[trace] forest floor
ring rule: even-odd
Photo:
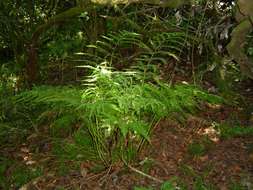
[[[162,184],[167,181],[178,189],[209,190],[213,189],[228,190],[248,190],[253,189],[253,145],[252,130],[244,132],[246,128],[253,128],[253,118],[245,115],[245,110],[239,106],[231,106],[202,104],[200,113],[193,115],[188,115],[187,119],[181,122],[170,119],[164,119],[158,122],[155,127],[151,139],[150,144],[146,144],[140,155],[134,164],[128,167],[121,163],[115,163],[110,168],[99,169],[98,163],[89,161],[76,163],[70,162],[65,162],[60,172],[58,161],[51,153],[52,144],[43,137],[43,134],[38,138],[32,135],[27,138],[27,142],[18,146],[8,146],[0,151],[3,156],[16,161],[20,164],[9,165],[5,172],[5,179],[12,183],[11,189],[17,189],[17,186],[22,186],[20,190],[76,190],[80,189],[95,190],[137,190],[160,189]],[[18,166],[23,166],[31,168],[43,168],[43,170],[36,171],[34,176],[29,175],[25,177],[23,169],[16,175],[16,181],[18,178],[20,185],[13,181],[13,172]],[[246,93],[248,105],[253,102],[253,95],[243,90]],[[238,124],[243,127],[233,130],[226,130],[228,126],[235,126]],[[23,181],[29,181],[24,186]],[[39,147],[37,150],[31,147]],[[249,92],[253,91],[251,88]]]
[[[182,123],[167,119],[161,120],[156,126],[150,144],[145,147],[141,153],[136,165],[131,166],[132,169],[127,168],[121,164],[116,164],[100,172],[91,172],[90,168],[96,163],[88,162],[80,163],[79,168],[72,170],[60,175],[53,164],[57,161],[50,157],[50,144],[45,147],[42,152],[36,154],[29,151],[29,146],[35,146],[28,143],[14,149],[8,148],[2,151],[10,157],[33,167],[43,165],[43,174],[32,180],[21,188],[23,190],[42,190],[65,189],[110,190],[139,189],[136,187],[144,187],[152,189],[160,189],[161,181],[165,181],[169,180],[175,186],[181,187],[180,189],[253,189],[253,140],[252,136],[244,135],[230,135],[229,133],[223,137],[219,133],[215,125],[217,123],[236,122],[232,120],[239,117],[243,123],[242,111],[239,107],[213,106],[206,104],[204,111],[194,116],[189,116],[187,120]],[[154,180],[132,170],[136,169],[155,178]],[[10,167],[5,174],[8,175],[15,168]]]

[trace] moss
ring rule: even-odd
[[[238,63],[240,64],[241,71],[247,76],[252,79],[253,79],[253,64],[251,60],[249,59],[244,51],[244,45],[247,43],[244,43],[248,40],[246,39],[248,34],[253,30],[252,22],[253,18],[253,1],[251,0],[238,0],[237,3],[237,7],[236,18],[239,23],[234,29],[232,33],[232,37],[230,42],[227,47],[228,52],[233,59]]]
[[[227,49],[230,55],[236,62],[240,64],[241,71],[246,75],[251,78],[253,79],[253,63],[252,63],[244,52],[244,48],[243,48],[245,44],[247,35],[253,30],[252,24],[249,19],[246,19],[238,24],[234,29],[232,33],[232,37],[230,42],[227,47]]]
[[[121,4],[126,4],[134,2],[135,3],[141,3],[152,4],[159,5],[163,7],[173,8],[177,8],[185,4],[187,4],[191,2],[191,0],[166,0],[162,1],[158,0],[136,0],[132,1],[128,0],[92,0],[93,3],[105,5],[108,4],[112,5]]]
[[[240,12],[244,15],[253,16],[253,10],[252,12],[253,8],[253,1],[251,0],[238,0],[237,2],[238,8],[239,6]]]

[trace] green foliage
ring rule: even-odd
[[[223,98],[207,93],[196,86],[183,84],[169,85],[159,80],[159,70],[162,65],[172,63],[176,65],[171,72],[177,74],[177,71],[184,72],[179,65],[179,60],[192,66],[191,74],[195,75],[198,68],[201,81],[207,73],[215,73],[215,82],[220,90],[227,95],[231,86],[235,80],[241,80],[238,67],[232,62],[222,58],[224,54],[224,48],[220,52],[216,46],[227,44],[226,38],[221,39],[221,35],[230,36],[226,33],[230,28],[230,21],[221,19],[222,13],[213,1],[213,7],[209,1],[195,1],[193,6],[186,6],[182,9],[172,10],[139,4],[134,6],[128,5],[123,8],[120,5],[114,8],[96,8],[91,12],[84,12],[69,25],[64,24],[64,19],[78,14],[81,8],[70,9],[75,3],[68,1],[50,1],[32,3],[28,0],[21,3],[1,2],[0,23],[0,62],[13,60],[0,67],[0,149],[4,146],[12,146],[20,143],[32,133],[46,135],[53,147],[52,152],[60,161],[58,172],[63,176],[69,172],[68,164],[73,161],[77,163],[84,160],[101,160],[106,167],[121,159],[131,162],[136,156],[145,143],[149,143],[153,127],[161,119],[165,117],[183,117],[188,113],[193,113],[199,110],[203,101],[215,104],[224,102]],[[85,87],[64,86],[60,87],[44,86],[37,86],[16,96],[17,89],[18,71],[21,77],[26,66],[28,45],[37,26],[38,41],[33,45],[38,45],[41,79],[46,79],[49,74],[54,72],[50,66],[61,67],[63,73],[64,68],[62,60],[67,64],[84,62],[84,68],[90,75],[83,83]],[[10,181],[18,187],[41,173],[29,168],[23,167],[17,167]],[[252,136],[253,130],[249,127],[230,127],[226,125],[218,125],[222,138],[228,138],[240,136]],[[203,156],[209,148],[209,142],[194,142],[188,146],[188,152],[194,156]],[[194,179],[193,189],[213,189],[204,180],[205,176],[198,176],[192,168],[188,169]],[[0,158],[0,188],[9,189],[6,185],[4,174],[5,170],[12,165],[6,158]],[[247,38],[246,50],[247,54],[252,57],[252,35]],[[161,190],[176,189],[170,180],[161,185]],[[107,34],[99,38],[100,27],[106,27],[104,21],[107,25]],[[76,54],[77,58],[70,56],[77,51],[82,52]],[[151,163],[147,163],[142,166],[148,168]],[[56,29],[56,19],[60,23]],[[124,72],[115,71],[114,67],[119,70]],[[102,34],[106,29],[101,28]],[[120,32],[112,31],[116,28]],[[135,189],[149,189],[136,187]]]
[[[207,137],[203,137],[197,141],[194,141],[189,144],[187,150],[188,148],[188,153],[193,156],[202,156],[210,149],[213,144],[213,142]]]
[[[37,106],[41,104],[45,104],[50,105],[52,109],[57,109],[55,110],[62,108],[70,107],[78,108],[81,102],[81,95],[82,91],[77,88],[71,87],[62,87],[38,86],[40,87],[36,87],[31,91],[22,92],[21,94],[16,97],[16,103],[29,103],[30,106]]]
[[[33,122],[30,116],[32,116],[33,111],[31,111],[28,107],[24,107],[21,105],[17,105],[15,104],[14,95],[15,92],[12,85],[7,82],[5,86],[0,87],[0,147],[5,145],[6,146],[13,146],[14,144],[18,144],[23,141],[29,129],[33,128]]]
[[[12,163],[9,159],[6,158],[1,156],[0,159],[0,188],[3,189],[8,189],[8,185],[7,180],[5,176],[5,172]]]
[[[97,41],[95,45],[88,45],[87,47],[95,50],[93,51],[89,50],[85,53],[80,53],[80,55],[84,55],[86,56],[84,61],[89,65],[95,65],[98,63],[106,62],[110,65],[121,67],[135,66],[139,65],[160,64],[167,64],[169,58],[173,58],[178,60],[178,55],[181,53],[185,38],[186,38],[183,32],[170,33],[168,32],[157,33],[151,36],[147,39],[142,35],[134,32],[124,31],[126,30],[116,33],[112,33],[102,37],[102,39]]]
[[[160,189],[161,190],[175,190],[176,189],[172,183],[170,182],[172,181],[167,181],[163,183]]]
[[[42,175],[42,170],[39,168],[29,168],[26,166],[22,166],[24,167],[18,167],[14,170],[12,174],[11,181],[17,187],[19,187],[25,184],[30,181],[30,180],[39,176]]]
[[[70,174],[70,172],[76,171],[80,169],[80,163],[82,163],[77,160],[71,161],[63,159],[59,159],[59,157],[55,166],[56,171],[58,175],[62,176],[66,176]]]
[[[192,185],[192,189],[201,190],[215,190],[217,189],[214,185],[210,184],[206,181],[206,177],[208,176],[210,172],[210,168],[208,166],[207,170],[200,174],[196,171],[190,166],[186,165],[182,165],[181,168],[181,169],[185,176],[186,175],[190,177],[192,177],[193,180]],[[189,186],[185,188],[188,189],[189,187]]]
[[[253,33],[251,33],[251,34],[247,36],[246,45],[245,46],[246,52],[249,57],[253,58]]]
[[[193,155],[194,156],[201,156],[205,154],[206,150],[204,145],[197,142],[194,142],[188,145],[188,150],[189,154]]]
[[[134,187],[134,190],[152,190],[152,188],[140,187]]]
[[[27,183],[32,179],[38,177],[43,174],[42,168],[36,167],[32,167],[24,165],[21,165],[15,162],[14,161],[4,157],[0,157],[0,165],[1,163],[0,170],[0,188],[3,189],[10,189],[11,187],[18,188]],[[9,175],[6,175],[7,168],[9,171]]]
[[[73,126],[77,123],[77,119],[78,119],[76,115],[68,112],[63,114],[53,121],[50,127],[52,135],[52,136],[57,137],[66,137],[71,135],[72,134],[72,130]]]
[[[53,152],[59,159],[64,160],[74,160],[78,161],[83,160],[98,160],[96,149],[95,149],[92,138],[86,130],[81,130],[81,129],[73,133],[73,138],[71,141],[67,140],[64,140],[60,138],[56,139],[54,139]]]
[[[7,64],[0,64],[0,122],[4,120],[7,116],[7,113],[13,105],[10,99],[10,95],[11,96],[14,94],[15,90],[14,88],[17,81],[16,81],[17,79],[15,75],[11,72],[10,68],[7,67]]]
[[[161,118],[169,115],[174,112],[183,113],[187,111],[194,112],[199,100],[203,100],[213,102],[222,101],[219,97],[210,95],[192,86],[182,85],[171,87],[163,83],[156,85],[149,83],[138,82],[138,73],[124,72],[114,72],[103,66],[92,68],[94,71],[93,75],[87,80],[89,88],[84,92],[83,97],[86,101],[86,104],[83,104],[84,108],[89,115],[90,123],[97,123],[90,131],[95,132],[94,136],[100,133],[100,137],[106,138],[120,131],[124,139],[127,139],[134,134],[143,138],[149,141],[149,132],[154,122]],[[101,134],[101,127],[104,131]],[[113,142],[116,143],[116,147],[119,142]]]
[[[241,184],[241,183],[236,182],[232,182],[229,187],[229,190],[246,190],[250,188],[251,187],[246,187],[246,186]]]
[[[142,171],[145,173],[149,173],[149,172],[152,167],[153,165],[154,167],[154,160],[149,158],[145,158],[142,162],[141,160],[141,163],[140,163],[142,167]]]
[[[177,186],[173,185],[172,181],[166,181],[160,186],[160,190],[173,190],[180,189],[185,190],[189,189],[200,190],[216,190],[217,188],[213,185],[209,184],[204,181],[203,177],[195,175],[195,181],[194,179],[193,185],[192,187],[183,185],[184,184],[178,184],[179,182],[180,181],[176,180]],[[244,190],[249,189],[243,185],[239,183],[234,182],[229,185],[229,190]],[[149,187],[134,187],[134,190],[153,190],[153,188]]]
[[[173,185],[171,181],[166,181],[160,186],[160,190],[176,190],[177,188]],[[153,190],[153,188],[145,187],[134,187],[134,190]]]
[[[113,156],[117,160],[123,156],[127,160],[131,160],[136,153],[143,141],[149,141],[150,133],[152,127],[159,119],[169,116],[174,112],[181,113],[192,112],[196,111],[200,101],[207,101],[211,103],[220,103],[223,101],[220,97],[208,94],[194,86],[188,85],[176,85],[173,87],[159,81],[156,85],[151,83],[145,82],[145,77],[140,73],[135,71],[119,72],[105,65],[101,65],[97,67],[89,67],[93,73],[84,82],[87,88],[83,90],[67,87],[37,87],[30,91],[24,92],[17,97],[17,103],[25,103],[31,106],[36,106],[45,104],[48,106],[43,113],[47,112],[50,109],[60,111],[65,114],[57,118],[52,125],[53,131],[58,131],[67,130],[67,134],[71,134],[71,129],[67,127],[79,119],[83,122],[84,128],[88,129],[90,135],[92,139],[93,146],[97,153],[98,157],[107,164],[111,163]],[[62,147],[69,158],[73,159],[77,157],[77,153],[85,150],[81,147],[75,143],[69,143],[57,148],[62,151]],[[68,114],[74,110],[74,115]]]
[[[48,57],[49,60],[56,59],[64,59],[66,58],[75,52],[81,49],[83,45],[84,41],[83,32],[77,30],[78,27],[78,26],[74,29],[76,30],[74,34],[71,34],[69,30],[65,29],[66,30],[61,29],[60,34],[56,30],[56,34],[52,31],[51,30],[52,35],[56,35],[57,34],[56,38],[54,38],[54,40],[47,43],[45,49],[43,49],[43,55],[44,57]]]
[[[204,178],[198,177],[195,179],[195,182],[193,186],[193,189],[200,190],[215,190],[216,188],[212,185],[206,183],[203,179]]]
[[[236,137],[248,136],[252,136],[253,134],[253,127],[249,126],[232,126],[225,123],[223,124],[221,124],[216,126],[217,128],[220,132],[220,136],[225,139]]]

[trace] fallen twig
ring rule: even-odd
[[[155,177],[154,177],[139,170],[135,168],[130,165],[122,158],[122,160],[127,167],[133,171],[141,175],[150,179],[159,183],[164,183],[164,181]]]

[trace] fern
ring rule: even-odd
[[[54,108],[58,108],[63,107],[63,108],[68,107],[72,107],[77,108],[79,104],[80,106],[81,100],[81,95],[82,91],[78,89],[69,87],[57,87],[43,86],[39,86],[41,87],[36,87],[31,91],[24,92],[19,95],[15,98],[16,103],[29,103],[30,105],[47,104]]]
[[[140,34],[134,32],[124,31],[119,31],[121,32],[108,34],[107,36],[103,36],[101,40],[99,40],[94,44],[87,46],[88,50],[84,53],[80,53],[86,57],[83,60],[84,64],[89,65],[95,65],[98,63],[106,62],[113,66],[122,65],[128,66],[141,64],[145,65],[161,63],[164,64],[168,64],[168,59],[172,58],[178,60],[179,60],[178,56],[181,52],[186,37],[184,33],[180,32],[176,33],[162,32],[164,33],[157,33],[145,40],[144,36]],[[88,49],[94,49],[92,51]]]
[[[177,85],[173,87],[163,83],[156,85],[139,81],[135,76],[135,72],[130,73],[124,72],[115,72],[110,68],[104,66],[95,68],[89,67],[94,70],[94,75],[86,81],[88,88],[84,91],[82,108],[88,113],[89,122],[96,123],[96,130],[91,130],[97,134],[100,133],[99,137],[114,139],[115,132],[120,131],[124,140],[130,135],[134,142],[141,140],[139,137],[149,140],[149,134],[150,128],[153,124],[154,120],[156,121],[163,117],[167,116],[174,112],[185,113],[186,111],[193,112],[197,107],[200,101],[210,101],[212,103],[217,102],[221,103],[223,101],[220,97],[208,94],[194,86],[186,85]],[[114,142],[117,144],[121,142]]]
[[[137,150],[139,144],[143,139],[149,142],[150,133],[151,129],[155,122],[164,117],[171,116],[174,112],[183,114],[186,112],[194,112],[198,107],[200,101],[208,101],[211,103],[220,103],[224,101],[221,98],[207,93],[194,86],[182,84],[172,86],[158,81],[158,84],[152,84],[144,81],[141,73],[133,71],[122,72],[114,71],[112,67],[107,67],[103,64],[96,67],[85,67],[92,70],[92,75],[87,78],[84,83],[87,87],[83,90],[67,87],[60,88],[50,87],[42,87],[36,88],[31,91],[25,92],[18,96],[17,100],[19,103],[24,102],[35,106],[45,104],[52,108],[60,111],[65,109],[65,114],[69,114],[74,109],[78,119],[82,121],[92,137],[93,145],[100,159],[109,164],[112,158],[111,155],[116,150],[125,150],[131,147]],[[53,123],[54,126],[64,126],[67,120],[70,125],[73,121],[73,117],[63,115],[55,120]]]

